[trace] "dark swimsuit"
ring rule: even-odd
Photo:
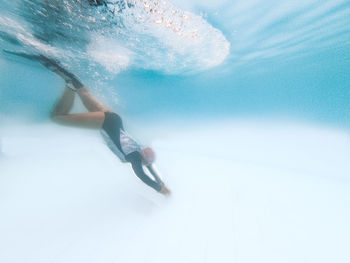
[[[125,154],[123,151],[120,140],[120,134],[124,129],[121,117],[117,114],[113,112],[105,112],[105,119],[103,124],[102,129],[108,136],[109,138],[117,148],[121,152],[124,157],[125,161],[131,163],[133,169],[136,175],[145,183],[157,191],[160,191],[162,186],[162,182],[157,180],[155,181],[153,180],[144,172],[142,162],[142,156],[139,151],[135,151],[128,154]]]
[[[105,119],[102,128],[107,134],[114,144],[118,149],[124,156],[125,159],[125,154],[122,149],[120,141],[120,131],[124,129],[121,117],[117,114],[113,112],[105,112]]]

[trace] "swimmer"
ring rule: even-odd
[[[42,55],[31,55],[20,53],[5,51],[5,52],[39,62],[52,71],[64,79],[66,84],[63,94],[54,107],[51,113],[51,119],[60,124],[87,128],[100,129],[101,134],[111,151],[124,163],[130,163],[135,174],[146,184],[158,192],[165,195],[170,195],[170,191],[165,185],[157,173],[153,165],[155,158],[155,154],[151,147],[143,147],[139,144],[125,131],[121,117],[116,112],[109,109],[96,100],[76,76],[69,72],[55,61]],[[78,94],[84,105],[89,113],[71,114],[69,113],[73,105],[75,94]],[[144,167],[151,174],[154,180],[145,172]]]

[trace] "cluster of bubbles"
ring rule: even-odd
[[[123,69],[130,67],[159,71],[168,74],[188,73],[201,71],[221,64],[228,55],[230,47],[229,43],[221,32],[210,25],[203,17],[184,11],[165,1],[159,0],[117,0],[103,1],[81,0],[16,0],[11,15],[0,15],[0,38],[2,47],[21,50],[26,52],[43,53],[59,60],[68,67],[87,72],[91,76],[113,76]]]

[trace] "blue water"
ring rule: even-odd
[[[264,1],[260,0],[240,1],[172,1],[168,3],[153,1],[129,1],[129,5],[123,6],[120,1],[113,1],[106,7],[92,8],[83,1],[64,2],[56,0],[50,2],[18,0],[4,3],[0,16],[0,48],[31,53],[43,53],[59,60],[70,70],[79,76],[105,103],[130,117],[156,120],[172,118],[232,118],[249,116],[262,117],[294,118],[348,127],[350,112],[350,3],[346,1]],[[52,105],[62,91],[63,82],[56,76],[34,63],[2,54],[0,58],[0,107],[1,115],[7,117],[20,117],[38,121],[45,121]]]
[[[62,127],[51,122],[48,116],[54,104],[63,91],[64,81],[37,63],[0,53],[0,263],[135,262],[234,263],[310,263],[349,263],[350,207],[350,135],[350,2],[346,0],[173,0],[169,2],[145,0],[123,1],[110,0],[107,7],[92,8],[85,0],[2,0],[0,15],[0,49],[47,55],[58,60],[85,83],[96,97],[121,114],[127,130],[143,144],[152,146],[157,154],[156,165],[173,194],[168,200],[142,183],[127,165],[122,164],[102,142],[98,131]],[[73,111],[80,112],[84,110],[78,99]]]

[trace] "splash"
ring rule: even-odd
[[[120,71],[129,67],[131,63],[132,57],[132,52],[128,49],[125,48],[118,43],[112,39],[106,39],[102,37],[97,37],[87,48],[87,54],[91,59],[95,61],[100,65],[101,65],[110,72],[116,74],[120,72]]]
[[[92,6],[86,1],[79,0],[73,1],[62,1],[58,0],[44,1],[37,1],[19,0],[12,3],[12,9],[0,17],[0,46],[4,48],[44,54],[54,57],[78,71],[85,65],[89,65],[84,70],[89,75],[97,70],[111,76],[128,67],[159,71],[168,74],[193,73],[214,67],[222,63],[229,54],[230,45],[223,34],[208,23],[203,17],[184,11],[165,1],[140,0],[136,1],[109,1],[100,6]]]

